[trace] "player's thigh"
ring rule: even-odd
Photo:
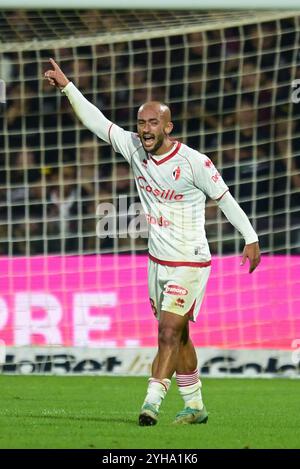
[[[156,263],[149,259],[148,264],[148,290],[150,303],[154,316],[159,320],[161,302],[160,298],[162,293],[159,280],[159,269],[160,265]]]
[[[163,288],[162,297],[161,310],[180,316],[186,316],[191,320],[195,321],[203,299],[210,272],[210,267],[199,268],[197,267],[183,267],[174,267],[169,273],[169,277],[164,284]]]
[[[188,316],[186,315],[181,315],[175,314],[171,312],[163,310],[160,312],[159,323],[159,331],[162,331],[167,330],[174,334],[179,336],[179,338],[181,338],[183,331],[186,327],[188,320]]]

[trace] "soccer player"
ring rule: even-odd
[[[227,186],[209,158],[170,137],[173,127],[170,110],[166,105],[159,102],[146,102],[139,108],[137,118],[137,134],[125,130],[108,120],[94,105],[90,103],[64,74],[54,60],[50,59],[53,69],[46,71],[45,76],[51,85],[58,87],[68,98],[77,116],[86,127],[124,156],[132,168],[138,191],[149,226],[149,264],[148,281],[150,302],[158,323],[158,351],[153,363],[146,396],[139,415],[139,426],[149,426],[157,423],[160,406],[169,389],[172,376],[176,371],[176,380],[185,408],[176,415],[174,424],[207,423],[208,414],[202,399],[201,384],[198,373],[196,352],[189,334],[189,321],[195,321],[202,301],[211,266],[211,258],[204,227],[205,220],[204,216],[206,195],[214,199],[227,218],[246,240],[241,264],[250,263],[249,272],[253,272],[261,260],[258,238],[247,217],[230,193]]]

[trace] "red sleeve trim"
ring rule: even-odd
[[[225,194],[230,190],[228,188],[221,196],[214,200],[216,201],[217,201],[217,202],[221,200]]]

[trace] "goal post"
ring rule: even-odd
[[[65,97],[50,87],[42,77],[53,56],[87,98],[102,110],[109,119],[128,130],[135,131],[137,107],[146,100],[153,99],[169,103],[173,115],[174,137],[211,157],[257,231],[263,251],[263,262],[251,276],[239,265],[243,241],[211,200],[206,207],[206,230],[213,257],[213,267],[204,304],[196,324],[190,329],[199,353],[201,371],[208,374],[246,374],[299,375],[299,364],[295,358],[300,341],[300,197],[300,131],[299,12],[290,10],[244,11],[80,10],[0,10],[0,78],[5,85],[5,97],[0,104],[0,142],[3,150],[0,161],[0,348],[7,347],[2,372],[146,373],[150,365],[157,338],[157,327],[147,295],[147,229],[130,169],[123,159],[84,128],[75,117]]]
[[[223,10],[231,10],[238,9],[240,10],[249,9],[249,5],[239,0],[203,0],[200,2],[197,0],[186,0],[183,4],[183,0],[165,0],[162,2],[159,0],[152,0],[151,5],[151,9],[156,10],[202,10],[212,10],[216,9]],[[51,5],[47,5],[41,0],[2,0],[1,4],[2,8],[13,9],[11,8],[43,9],[47,10],[52,9],[99,9],[99,4],[98,0],[87,0],[84,4],[79,0],[65,0],[63,5],[57,0],[52,0]],[[149,4],[143,0],[101,0],[101,9],[135,10],[149,10]],[[299,10],[299,5],[298,0],[287,0],[284,5],[280,0],[254,0],[251,4],[251,9],[272,9],[286,10],[290,9]]]

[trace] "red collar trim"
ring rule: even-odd
[[[160,160],[155,160],[151,155],[150,157],[153,162],[157,165],[160,165],[164,163],[170,159],[177,154],[181,146],[181,142],[177,142],[177,144],[175,148],[172,153],[167,156],[164,158]]]

